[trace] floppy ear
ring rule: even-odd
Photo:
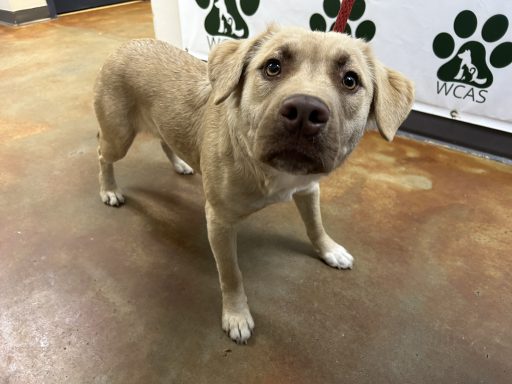
[[[399,72],[388,68],[381,64],[378,60],[373,59],[374,79],[374,91],[372,108],[373,116],[381,135],[388,141],[392,141],[396,132],[411,110],[414,99],[414,86],[412,82]]]
[[[244,73],[246,67],[259,46],[277,30],[277,26],[271,25],[262,33],[253,38],[245,40],[232,40],[226,41],[214,47],[209,55],[208,62],[208,75],[215,96],[214,100],[215,104],[219,104],[228,98],[231,93],[235,91]]]

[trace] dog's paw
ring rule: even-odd
[[[179,174],[184,175],[193,175],[194,171],[187,163],[182,160],[178,158],[173,163],[175,171]]]
[[[123,195],[122,194],[119,190],[109,191],[101,190],[100,193],[101,200],[107,205],[112,206],[116,206],[116,207],[121,205],[124,204],[125,200]]]
[[[227,333],[230,338],[238,344],[246,344],[251,335],[254,328],[254,322],[248,308],[241,311],[234,311],[224,310],[222,318],[222,326],[223,330]]]
[[[341,269],[352,269],[354,260],[353,256],[349,254],[345,248],[338,244],[333,242],[328,248],[320,252],[320,256],[329,266]]]

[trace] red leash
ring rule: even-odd
[[[339,12],[336,19],[335,25],[333,29],[333,31],[338,32],[343,32],[345,28],[353,6],[355,1],[356,0],[343,0],[340,7]]]

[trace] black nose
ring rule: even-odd
[[[299,133],[304,136],[313,136],[318,134],[326,125],[329,119],[330,112],[327,106],[323,101],[316,97],[298,94],[299,95],[293,95],[285,99],[281,106],[279,112],[283,119],[284,127],[291,133]]]

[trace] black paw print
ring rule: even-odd
[[[252,16],[256,12],[260,4],[260,0],[240,0],[240,9],[238,9],[237,0],[195,0],[198,5],[204,9],[210,9],[204,23],[206,31],[211,35],[218,36],[222,36],[234,38],[247,38],[249,34],[249,30],[247,24],[241,15]]]
[[[454,22],[454,32],[461,39],[468,39],[456,51],[455,46],[455,41],[449,33],[445,32],[439,33],[433,41],[433,52],[442,59],[452,58],[440,67],[437,74],[439,79],[448,82],[458,82],[481,88],[487,88],[493,84],[493,76],[488,64],[494,68],[504,68],[512,63],[512,42],[501,42],[491,52],[487,63],[486,47],[480,41],[476,41],[474,34],[477,30],[477,17],[471,10],[464,10],[457,15]],[[482,39],[489,44],[496,43],[506,34],[509,23],[506,15],[496,14],[484,22],[480,35]]]

